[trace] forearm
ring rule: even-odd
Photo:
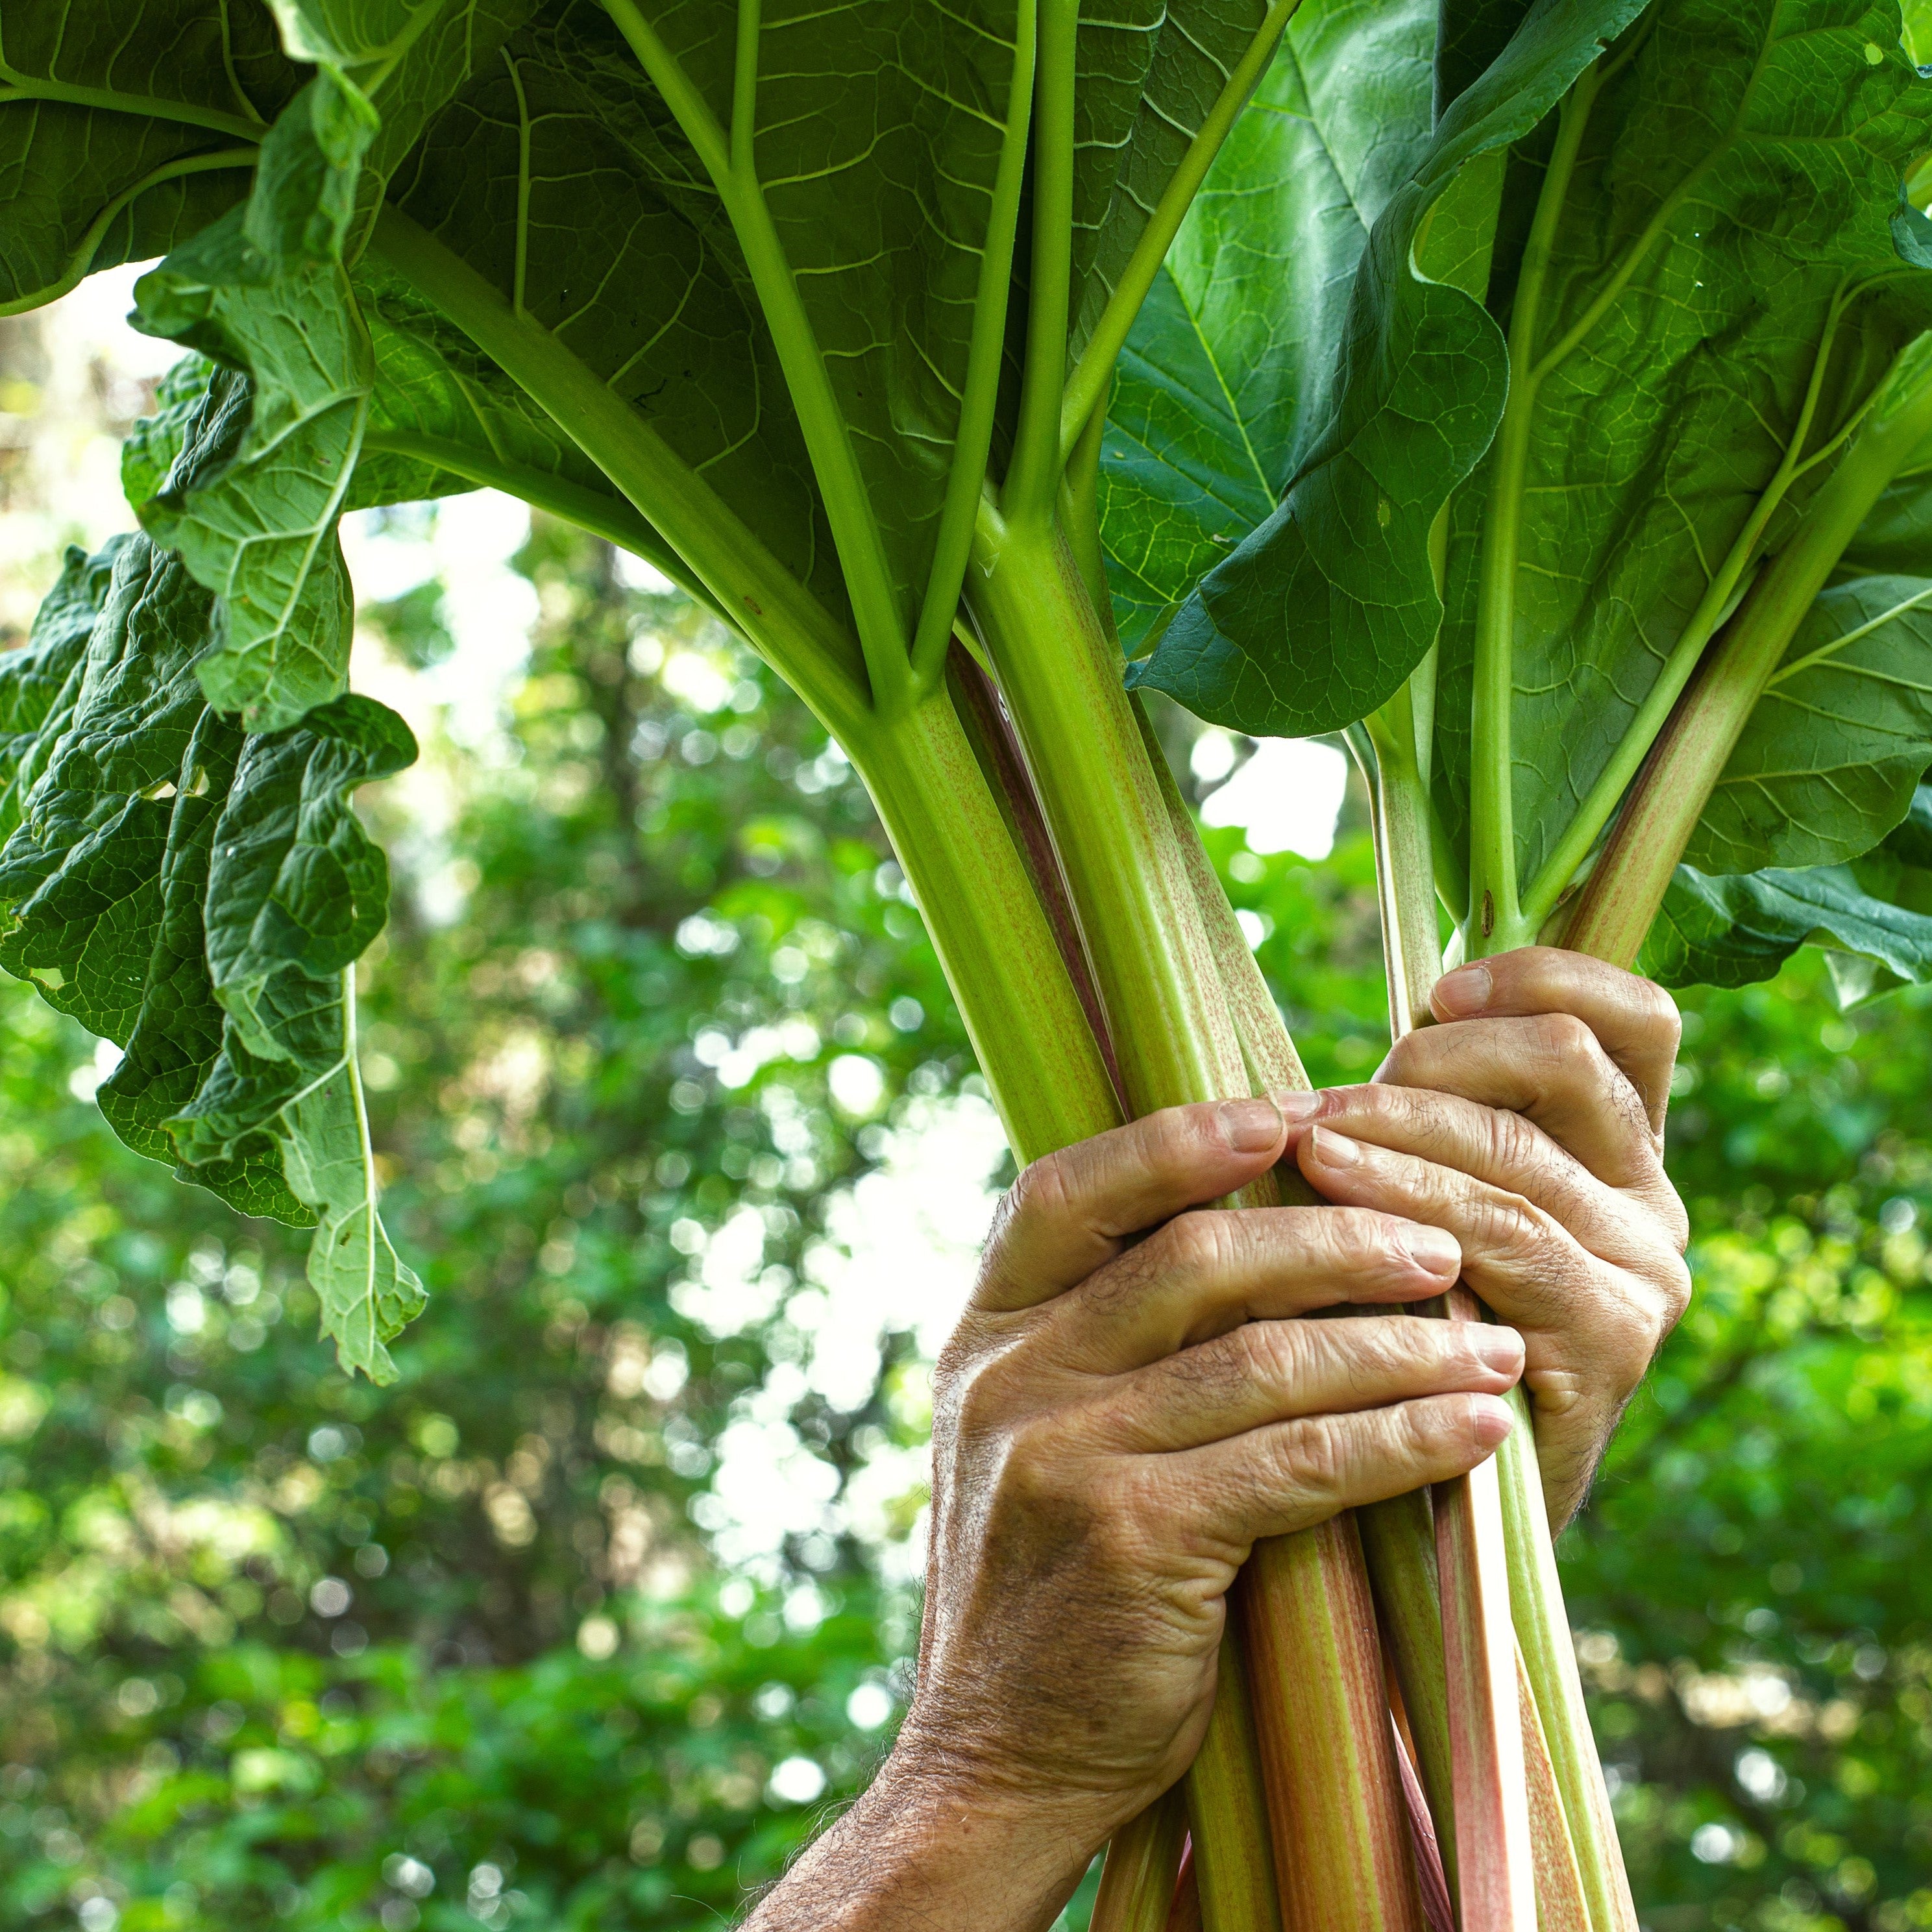
[[[1072,1832],[1048,1824],[1010,1800],[994,1801],[925,1768],[910,1752],[890,1758],[866,1794],[814,1843],[748,1919],[742,1932],[952,1932],[970,1925],[977,1932],[1047,1932],[1084,1870],[1091,1850],[1074,1843]]]

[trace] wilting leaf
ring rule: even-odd
[[[1686,860],[1706,872],[1742,873],[1762,866],[1834,866],[1870,849],[1906,815],[1921,776],[1932,762],[1932,579],[1886,577],[1859,579],[1826,591],[1810,610],[1750,719],[1686,850]]]

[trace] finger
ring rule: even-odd
[[[1010,1310],[1034,1306],[1065,1291],[1119,1252],[1129,1238],[1189,1208],[1226,1196],[1265,1171],[1280,1152],[1286,1132],[1278,1108],[1265,1098],[1201,1104],[1164,1110],[1043,1156],[1026,1168],[1001,1202],[985,1250],[974,1301],[981,1309]]]
[[[1646,1149],[1648,1174],[1627,1195],[1600,1180],[1540,1126],[1522,1114],[1421,1088],[1375,1084],[1323,1090],[1314,1120],[1344,1136],[1456,1169],[1527,1199],[1562,1222],[1583,1246],[1616,1265],[1642,1266],[1652,1258],[1660,1230],[1680,1247],[1688,1228],[1681,1202],[1654,1156]]]
[[[1682,1272],[1682,1264],[1661,1241],[1642,1268],[1614,1268],[1585,1250],[1556,1219],[1521,1196],[1452,1168],[1316,1128],[1304,1136],[1297,1151],[1304,1174],[1326,1197],[1352,1205],[1385,1205],[1448,1229],[1456,1237],[1462,1251],[1463,1278],[1498,1315],[1532,1337],[1532,1381],[1538,1367],[1534,1337],[1559,1330],[1575,1342],[1570,1354],[1598,1357],[1604,1380],[1629,1385],[1639,1378],[1672,1318],[1665,1284]]]
[[[1255,1540],[1312,1526],[1345,1509],[1402,1493],[1465,1473],[1487,1457],[1510,1431],[1514,1418],[1508,1403],[1493,1394],[1456,1394],[1269,1426],[1232,1438],[1159,1459],[1152,1480],[1170,1510],[1186,1517],[1243,1559]]]
[[[1398,1042],[1375,1077],[1378,1084],[1436,1090],[1492,1108],[1519,1112],[1535,1122],[1607,1184],[1624,1188],[1654,1185],[1660,1173],[1658,1142],[1640,1095],[1585,1023],[1568,1013],[1450,1023],[1418,1029]]]
[[[1186,1450],[1284,1420],[1371,1408],[1436,1394],[1463,1392],[1504,1394],[1520,1376],[1524,1361],[1524,1340],[1514,1330],[1495,1324],[1393,1316],[1390,1317],[1253,1322],[1112,1381],[1085,1408],[1085,1421],[1113,1453]]]
[[[1180,1216],[1082,1282],[1050,1310],[1040,1340],[1069,1366],[1084,1372],[1113,1375],[1129,1372],[1250,1322],[1292,1316],[1344,1301],[1394,1304],[1440,1294],[1456,1280],[1463,1262],[1457,1243],[1441,1230],[1381,1214],[1319,1207],[1197,1210]]]
[[[1682,1032],[1678,1010],[1670,995],[1655,983],[1588,956],[1558,948],[1537,946],[1516,950],[1458,969],[1439,981],[1432,996],[1432,1009],[1440,1020],[1465,1020],[1480,1016],[1513,1017],[1566,1012],[1586,1024],[1636,1090],[1654,1132],[1663,1131],[1670,1076]]]

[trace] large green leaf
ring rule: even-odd
[[[502,58],[472,77],[392,181],[392,200],[553,332],[716,488],[789,568],[835,613],[845,609],[844,588],[794,412],[731,230],[708,178],[607,14],[590,0],[558,0],[508,41]]]
[[[1131,656],[1223,555],[1271,514],[1298,461],[1328,420],[1343,316],[1368,230],[1429,141],[1436,0],[1304,0],[1268,76],[1220,153],[1136,326],[1114,386],[1102,442],[1100,501],[1115,620]]]
[[[260,7],[232,0],[46,0],[8,8],[0,23],[0,178],[7,182],[7,217],[0,224],[0,314],[34,306],[56,297],[91,270],[160,254],[197,231],[248,194],[256,145],[301,82],[301,72],[278,50],[272,22]]]
[[[88,638],[106,595],[116,554],[125,539],[118,539],[94,558],[77,548],[68,548],[61,577],[43,601],[26,644],[0,656],[0,847],[10,838],[20,821],[21,800],[34,782],[42,752],[65,723],[78,695]]]
[[[1793,442],[1834,302],[1847,299],[1805,447],[1820,449],[1878,380],[1893,351],[1932,319],[1932,278],[1905,269],[1894,235],[1904,169],[1932,140],[1932,91],[1898,50],[1896,9],[1855,0],[1660,0],[1592,108],[1555,237],[1534,353],[1548,363],[1528,416],[1526,486],[1514,511],[1492,506],[1489,464],[1456,494],[1452,513],[1438,710],[1438,804],[1453,842],[1466,838],[1473,658],[1484,532],[1496,514],[1508,515],[1516,536],[1511,776],[1520,872],[1532,880],[1610,758]],[[1502,228],[1520,238],[1545,174],[1528,157],[1509,173]],[[1768,533],[1774,548],[1825,468],[1798,483]],[[1514,276],[1499,257],[1497,289]]]
[[[1070,350],[1076,356],[1096,325],[1149,219],[1190,145],[1263,26],[1267,0],[1115,0],[1106,8],[1082,8],[1078,34],[1073,257],[1074,290]]]
[[[1497,153],[1531,134],[1600,50],[1637,10],[1634,0],[1539,6],[1496,64],[1450,108],[1421,162],[1377,219],[1361,259],[1341,340],[1334,411],[1274,513],[1208,576],[1130,680],[1171,693],[1202,716],[1254,732],[1305,734],[1346,724],[1384,700],[1429,649],[1442,618],[1429,550],[1429,530],[1444,500],[1481,458],[1495,430],[1507,389],[1503,338],[1477,296],[1454,283],[1474,278],[1461,242],[1432,262],[1430,223],[1440,207],[1460,212],[1456,192],[1466,180],[1488,192]]]
[[[234,1160],[272,1132],[289,1186],[319,1222],[308,1271],[344,1364],[386,1382],[394,1371],[384,1346],[422,1305],[420,1284],[396,1257],[379,1220],[374,1156],[356,1066],[352,965],[385,922],[388,896],[387,863],[356,820],[349,800],[355,788],[402,769],[415,758],[415,743],[401,722],[374,700],[352,694],[312,711],[299,728],[248,739],[208,844],[205,956],[214,995],[225,1016],[220,1052],[194,1098],[169,1120],[186,1158],[194,1162]]]
[[[1740,873],[1770,866],[1834,866],[1870,849],[1906,815],[1921,776],[1932,763],[1932,579],[1886,577],[1859,579],[1826,591],[1809,613],[1749,720],[1686,850],[1686,861],[1705,872]]]

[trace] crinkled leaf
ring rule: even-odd
[[[1545,358],[1580,328],[1577,345],[1542,377],[1528,421],[1526,486],[1516,514],[1511,779],[1520,877],[1532,880],[1607,761],[1792,443],[1834,297],[1863,288],[1840,327],[1807,447],[1817,450],[1869,392],[1896,349],[1932,320],[1932,277],[1905,270],[1894,230],[1903,170],[1932,142],[1932,92],[1898,49],[1896,10],[1862,0],[1660,0],[1593,104],[1555,238],[1534,352]],[[1455,496],[1450,532],[1436,762],[1438,809],[1454,844],[1466,839],[1472,667],[1484,532],[1492,517],[1488,463]],[[1502,303],[1544,171],[1540,152],[1514,158],[1504,194],[1493,299]],[[1775,548],[1826,466],[1798,484],[1768,536]],[[1445,130],[1492,83],[1499,68],[1462,97]],[[1535,10],[1513,48],[1551,15]]]
[[[305,88],[271,131],[250,201],[176,251],[136,286],[140,325],[248,374],[252,406],[246,432],[228,460],[186,486],[176,477],[136,508],[155,540],[179,552],[198,580],[220,596],[219,646],[202,670],[209,700],[220,709],[239,712],[249,729],[281,729],[344,688],[352,616],[350,595],[336,531],[367,421],[374,363],[340,256],[370,128],[365,107],[325,78]]]
[[[1740,873],[1763,867],[1834,866],[1870,849],[1906,815],[1921,776],[1932,762],[1932,580],[1884,576],[1857,580],[1826,591],[1808,614],[1749,720],[1687,848],[1685,860],[1705,872]]]
[[[302,1054],[285,1041],[278,1016],[287,1002],[279,989],[292,974],[332,984],[382,929],[389,893],[386,861],[350,809],[350,795],[359,784],[392,775],[413,762],[416,746],[403,722],[374,700],[352,694],[312,712],[298,730],[256,736],[248,742],[215,836],[209,879],[206,955],[218,998],[234,1022],[241,1042],[258,1058],[301,1060]]]
[[[159,910],[137,1015],[120,1066],[96,1094],[104,1115],[127,1144],[158,1161],[183,1162],[183,1152],[169,1123],[200,1090],[220,1058],[224,1022],[205,958],[204,927],[210,849],[244,741],[239,727],[204,708],[184,759],[184,779],[172,810],[158,878]],[[210,1189],[242,1210],[304,1226],[314,1218],[286,1183],[280,1145],[264,1126],[244,1136],[218,1159],[177,1167],[183,1178]]]
[[[1103,437],[1100,500],[1116,624],[1130,656],[1232,547],[1271,514],[1298,462],[1329,418],[1336,343],[1368,227],[1420,157],[1430,136],[1430,54],[1437,24],[1436,0],[1304,0],[1253,101],[1228,136],[1137,322],[1116,379]]]
[[[122,1138],[248,1211],[320,1226],[310,1271],[344,1364],[382,1378],[394,1373],[384,1344],[421,1303],[420,1286],[396,1258],[376,1216],[374,1161],[354,1061],[353,964],[386,916],[387,867],[349,808],[354,787],[401,768],[415,754],[406,728],[370,698],[342,697],[285,732],[249,736],[208,704],[201,678],[217,643],[215,598],[146,534],[118,539],[98,558],[71,555],[26,646],[0,667],[0,758],[10,833],[0,851],[0,966],[35,982],[52,1003],[126,1048],[121,1066],[100,1091],[103,1110]],[[249,416],[247,380],[217,367],[178,386],[144,460],[168,460],[168,482],[188,493],[230,460]]]
[[[124,1045],[140,1012],[153,938],[160,914],[160,874],[189,746],[206,706],[195,669],[208,644],[211,598],[175,559],[136,538],[118,546],[99,617],[91,628],[80,686],[70,712],[42,752],[38,776],[20,798],[19,822],[0,855],[0,967],[37,985],[50,1002],[96,1033]]]
[[[1761,872],[1713,878],[1680,865],[1642,951],[1641,969],[1667,986],[1737,986],[1770,978],[1800,946],[1810,943],[1826,948],[1841,1004],[1847,1006],[1898,986],[1932,980],[1932,916],[1869,892],[1850,866]]]
[[[44,749],[56,740],[78,697],[89,635],[106,596],[116,556],[127,539],[115,538],[95,557],[74,546],[67,551],[61,577],[42,602],[25,646],[0,656],[0,848],[20,822],[21,800],[34,783]]]
[[[309,1259],[308,1276],[321,1303],[322,1328],[336,1342],[340,1361],[381,1384],[395,1379],[396,1368],[386,1346],[425,1306],[426,1298],[417,1275],[399,1259],[380,1216],[373,1152],[354,1060],[352,1030],[349,1030],[341,1056],[329,1076],[301,1095],[283,1116],[290,1130],[284,1160],[290,1186],[316,1213],[318,1225]]]
[[[43,0],[8,8],[0,35],[0,176],[7,184],[7,218],[0,225],[0,313],[34,307],[57,296],[88,272],[163,254],[239,202],[248,191],[254,146],[300,83],[302,74],[279,50],[272,22],[260,8],[226,0]],[[55,90],[85,92],[82,100],[49,98]]]
[[[1204,717],[1255,732],[1294,734],[1331,730],[1359,718],[1384,700],[1429,649],[1442,618],[1427,542],[1436,512],[1488,448],[1506,393],[1505,352],[1501,333],[1474,294],[1426,274],[1430,216],[1468,170],[1493,173],[1486,158],[1528,136],[1637,8],[1635,0],[1540,6],[1496,64],[1450,108],[1420,164],[1377,218],[1360,259],[1340,350],[1334,412],[1273,515],[1211,572],[1169,626],[1153,656],[1133,668],[1130,681],[1168,692]],[[1468,251],[1459,242],[1448,261],[1466,274]]]

